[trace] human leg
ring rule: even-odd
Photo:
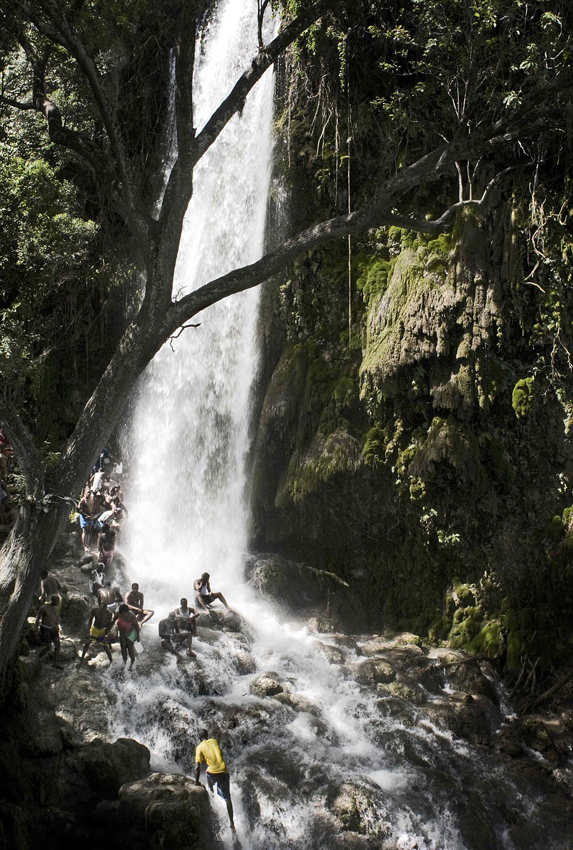
[[[58,627],[56,626],[52,634],[52,638],[54,646],[53,664],[57,666],[61,647],[59,632]]]
[[[225,801],[231,829],[235,830],[234,823],[234,815],[230,791],[230,777],[228,773],[222,773],[218,774],[214,774],[213,777],[217,784],[217,792],[223,799]],[[209,776],[208,771],[206,776]]]
[[[90,645],[91,645],[92,640],[91,636],[88,636],[88,638],[84,646],[81,658],[78,666],[81,666],[84,660],[85,656],[86,655]]]
[[[229,607],[222,593],[218,592],[210,594],[212,599],[217,599],[221,601],[228,610]]]
[[[119,636],[119,640],[121,653],[124,664],[126,664],[128,655],[128,641],[126,636],[120,633]]]
[[[142,625],[150,619],[154,614],[154,610],[143,610],[143,615],[144,615],[140,622],[140,625]]]
[[[161,645],[164,650],[177,656],[179,655],[169,639],[163,638],[161,641]]]

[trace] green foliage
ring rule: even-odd
[[[515,412],[518,417],[523,417],[530,414],[534,400],[534,379],[530,377],[524,379],[520,379],[516,384],[512,393],[512,405]]]

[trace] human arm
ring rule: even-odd
[[[195,784],[198,785],[202,785],[199,780],[200,776],[201,765],[200,762],[196,762],[195,767]]]

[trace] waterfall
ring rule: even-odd
[[[510,833],[520,816],[534,825],[533,798],[493,760],[434,722],[432,713],[400,693],[361,687],[353,673],[364,660],[364,640],[313,634],[250,593],[242,575],[242,558],[247,545],[246,460],[249,447],[249,398],[257,367],[256,332],[258,293],[254,290],[224,300],[197,318],[202,326],[185,330],[162,348],[142,379],[129,442],[132,460],[127,500],[130,516],[122,546],[128,557],[131,578],[138,581],[156,616],[142,631],[144,650],[132,672],[124,674],[116,661],[101,677],[115,695],[114,733],[138,739],[151,749],[153,768],[192,775],[198,728],[220,731],[230,772],[239,842],[250,850],[345,850],[349,847],[377,850],[513,850],[540,845],[514,842]],[[254,261],[262,254],[271,158],[272,77],[269,71],[250,95],[242,113],[231,121],[196,170],[194,197],[186,214],[173,295],[189,291],[235,267]],[[199,128],[232,86],[257,47],[255,0],[222,0],[203,35],[195,75],[195,122]],[[185,596],[193,603],[193,579],[205,571],[211,573],[213,589],[222,591],[248,624],[241,632],[200,628],[196,659],[179,661],[159,648],[156,623]],[[264,698],[252,692],[253,679],[264,671],[276,676],[290,692],[284,700]],[[230,846],[225,811],[214,800],[215,848]],[[420,692],[431,708],[438,709],[444,694]],[[532,835],[544,834],[540,817]],[[510,800],[514,813],[506,817],[505,800]],[[332,663],[332,653],[343,658],[344,663]]]
[[[207,570],[218,588],[234,583],[246,545],[245,463],[249,442],[249,404],[251,387],[257,368],[256,327],[259,292],[255,290],[230,297],[193,320],[201,323],[199,328],[190,328],[164,346],[147,371],[141,385],[129,446],[133,459],[128,501],[130,512],[126,547],[133,572],[155,603],[174,608],[182,594],[193,600],[192,580]],[[223,273],[258,259],[262,253],[270,173],[273,78],[269,71],[249,97],[241,116],[234,117],[196,169],[193,197],[185,217],[174,286],[174,297],[195,289]],[[228,1],[221,3],[204,36],[195,72],[194,100],[196,125],[200,128],[233,85],[257,47],[256,4]]]

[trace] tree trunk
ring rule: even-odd
[[[21,509],[19,518],[4,547],[0,573],[0,610],[2,614],[0,622],[0,701],[4,697],[6,689],[6,675],[9,663],[17,649],[23,625],[30,609],[35,592],[39,585],[41,570],[45,567],[47,559],[65,523],[69,510],[69,505],[63,501],[60,505],[51,507],[47,513],[28,503]]]
[[[158,306],[154,311],[141,311],[126,331],[110,363],[86,406],[57,466],[50,470],[51,493],[35,492],[21,509],[19,518],[0,554],[0,699],[5,688],[8,665],[16,651],[20,637],[42,570],[65,524],[70,508],[62,497],[76,496],[85,482],[93,464],[110,435],[120,422],[138,378],[166,338],[163,318],[150,317],[150,312],[160,312]]]

